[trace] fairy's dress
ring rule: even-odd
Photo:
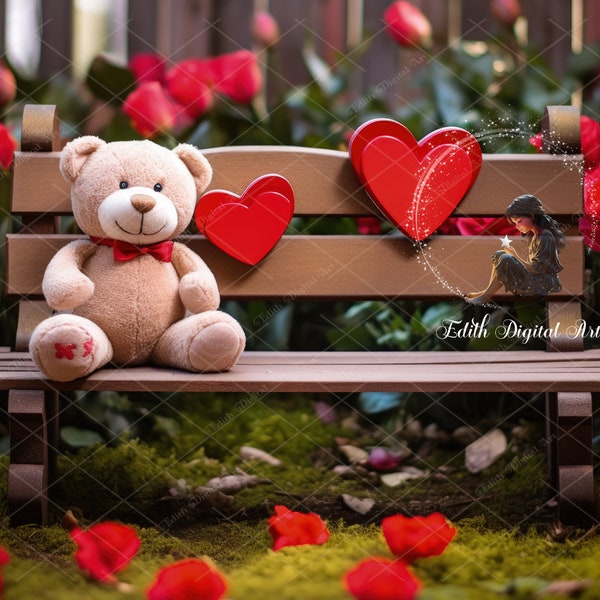
[[[555,238],[550,231],[544,230],[540,235],[531,237],[528,244],[528,255],[529,261],[533,267],[533,272],[529,271],[518,259],[502,250],[496,252],[492,257],[492,261],[496,268],[496,274],[498,278],[504,285],[507,291],[520,296],[544,296],[552,292],[559,292],[562,288],[558,276],[563,267],[559,261]]]

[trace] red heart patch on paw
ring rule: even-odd
[[[472,134],[460,128],[444,128],[436,130],[418,142],[403,124],[388,119],[375,119],[359,127],[350,140],[349,149],[350,158],[354,169],[372,200],[390,222],[416,241],[422,241],[431,235],[453,212],[477,178],[481,167],[482,157],[481,148]]]
[[[194,218],[199,231],[214,244],[229,255],[246,264],[255,265],[269,253],[282,236],[290,222],[294,212],[294,194],[290,182],[280,175],[268,174],[255,179],[240,196],[224,190],[211,190],[202,196],[196,208]]]

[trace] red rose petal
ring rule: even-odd
[[[147,600],[220,600],[228,589],[227,581],[219,571],[206,562],[200,559],[186,559],[167,566],[160,570],[153,585],[147,591]]]
[[[358,600],[413,600],[422,587],[420,580],[409,571],[405,563],[399,560],[393,561],[383,558],[369,558],[362,561],[348,571],[344,576],[342,582],[346,590]]]
[[[114,574],[124,569],[137,553],[140,546],[140,541],[135,531],[129,527],[117,523],[103,522],[92,526],[86,530],[74,527],[70,532],[71,537],[78,546],[75,556],[79,568],[89,573],[92,578],[99,581],[112,583],[116,581]]]
[[[389,547],[394,554],[409,564],[416,559],[441,554],[456,535],[456,529],[450,525],[441,513],[433,513],[427,516],[406,517],[402,515],[397,515],[385,518],[382,522],[382,530]]]
[[[294,546],[307,544],[314,545],[319,545],[325,543],[329,538],[330,534],[324,521],[317,515],[313,513],[302,513],[293,511],[282,505],[277,505],[275,508],[275,516],[269,518],[269,530],[274,542],[273,549],[278,550],[287,546]]]

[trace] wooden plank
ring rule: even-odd
[[[483,368],[511,369],[519,367],[528,368],[527,363],[534,363],[536,369],[549,368],[570,369],[574,372],[579,369],[597,369],[600,365],[600,350],[591,350],[562,353],[537,350],[512,349],[497,351],[470,351],[466,352],[444,351],[413,351],[409,352],[397,351],[244,351],[238,361],[239,365],[259,365],[265,367],[276,365],[350,365],[375,366],[379,365],[398,366],[406,366],[419,365],[429,367],[433,365],[454,369],[472,366]],[[8,370],[11,365],[28,370],[36,370],[29,352],[2,352],[0,356],[0,364],[3,370]]]
[[[7,501],[11,515],[11,526],[36,522],[46,525],[48,514],[48,504],[47,493],[49,460],[48,431],[45,396],[44,391],[24,389],[11,389],[9,393],[8,407],[10,436],[10,462],[8,482]]]
[[[531,25],[528,30],[529,42],[533,48],[539,49],[541,58],[549,64],[553,72],[559,77],[563,75],[568,62],[567,58],[571,51],[571,35],[567,34],[571,32],[571,1],[557,0],[550,2],[546,0],[530,0],[521,3],[525,15]]]
[[[378,214],[369,198],[363,193],[345,152],[305,148],[263,147],[230,147],[203,151],[213,166],[215,174],[210,189],[227,189],[235,193],[241,193],[253,179],[265,173],[265,167],[288,178],[295,190],[297,215],[362,215],[367,208],[369,213]],[[548,214],[569,215],[580,213],[582,206],[582,165],[580,156],[555,156],[536,154],[519,156],[496,154],[486,154],[477,180],[456,211],[454,216],[500,216],[513,198],[524,193],[539,195]],[[577,189],[581,190],[580,195],[573,192]]]
[[[39,5],[42,15],[42,25],[41,32],[35,34],[43,37],[41,41],[42,48],[38,76],[40,81],[48,81],[60,74],[68,72],[72,62],[71,57],[71,45],[73,24],[72,13],[72,3],[67,3],[62,0],[47,0]]]
[[[214,29],[219,30],[213,15],[214,8],[211,2],[201,2],[194,0],[158,0],[156,11],[150,13],[150,8],[145,7],[157,29],[156,44],[150,50],[168,58],[170,62],[178,61],[193,57],[204,57],[209,55],[214,47],[216,35]]]
[[[583,337],[574,337],[569,335],[569,332],[583,324],[582,315],[581,302],[576,302],[568,301],[566,302],[548,302],[547,306],[548,318],[548,326],[557,330],[560,334],[548,342],[547,349],[551,351],[568,351],[583,350],[584,344]]]
[[[262,52],[259,59],[271,61],[266,73],[269,86],[273,88],[272,106],[278,105],[285,90],[293,87],[306,85],[310,79],[305,63],[301,58],[302,50],[308,36],[312,35],[311,31],[312,24],[307,17],[307,0],[286,0],[286,2],[269,2],[269,11],[278,23],[281,34],[277,44],[276,52],[270,53],[275,56],[266,57]],[[236,16],[235,22],[239,22],[240,17]],[[246,22],[242,22],[247,28]]]
[[[167,11],[163,7],[167,2],[158,3],[158,0],[129,0],[129,21],[127,41],[130,58],[139,53],[156,52],[169,58],[168,44],[163,44],[163,40],[169,40],[170,36],[162,31],[170,23],[158,17],[160,11],[164,10],[168,17],[171,7],[167,5]]]
[[[441,236],[433,238],[424,247],[418,248],[405,238],[397,236],[285,236],[265,259],[254,268],[229,257],[201,236],[183,238],[207,263],[216,275],[223,299],[276,299],[286,302],[302,299],[430,299],[460,298],[466,293],[483,289],[487,284],[491,267],[490,257],[500,246],[498,238],[490,236],[471,237],[455,236]],[[65,235],[49,236],[45,238],[24,234],[12,234],[7,237],[8,250],[7,293],[20,295],[41,294],[41,281],[46,264],[57,250],[76,237]],[[583,244],[581,238],[573,236],[561,254],[561,260],[566,267],[559,276],[564,289],[551,298],[579,297],[583,295]],[[513,295],[498,295],[499,299],[515,300]],[[522,242],[515,237],[515,245]]]
[[[514,368],[518,363],[503,362],[504,356],[496,363],[494,357],[507,354],[501,351],[485,353],[491,362],[477,363],[478,353],[439,353],[437,358],[450,355],[463,358],[463,363],[434,362],[429,355],[424,363],[404,362],[399,358],[411,359],[420,353],[381,353],[389,356],[396,355],[396,360],[376,365],[346,361],[329,364],[319,360],[323,353],[289,353],[291,364],[274,363],[260,364],[240,362],[228,373],[197,374],[167,369],[142,367],[127,369],[103,369],[82,380],[64,383],[49,382],[37,370],[10,372],[0,371],[0,388],[71,390],[96,390],[190,392],[218,391],[223,392],[356,392],[369,390],[419,392],[479,392],[491,390],[522,393],[546,391],[553,392],[600,391],[600,351],[593,350],[583,353],[563,354],[563,360],[554,360],[550,369],[546,358],[559,355],[542,351],[514,353],[529,357],[529,362],[520,364],[519,370]],[[472,354],[474,362],[468,363],[468,357]]]
[[[14,156],[11,201],[11,211],[15,214],[40,213],[47,212],[59,214],[66,214],[71,213],[70,194],[70,187],[60,174],[58,167],[60,152],[24,152],[16,151]]]
[[[231,147],[203,150],[213,167],[215,173],[209,189],[224,189],[239,194],[256,178],[269,172],[280,174],[288,178],[295,192],[295,215],[300,216],[307,215],[356,216],[380,213],[362,189],[345,152],[310,148],[269,146]],[[524,193],[530,193],[539,196],[549,214],[570,216],[581,212],[582,198],[581,156],[577,155],[567,156],[486,154],[478,179],[455,212],[455,216],[500,216],[514,197]],[[26,153],[16,152],[13,185],[12,211],[17,214],[48,212],[66,215],[71,212],[68,186],[58,171],[59,153]]]
[[[60,126],[57,109],[55,105],[35,105],[29,104],[24,107],[23,116],[21,143],[21,151],[36,153],[56,152],[60,151]]]
[[[44,301],[21,300],[19,304],[19,312],[15,346],[16,351],[27,351],[31,334],[37,325],[43,320],[49,317],[53,313],[50,308]]]
[[[558,465],[558,499],[559,503],[558,512],[561,523],[575,525],[579,527],[590,526],[596,523],[598,513],[594,477],[594,465]]]

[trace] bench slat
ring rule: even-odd
[[[32,364],[30,370],[0,371],[0,388],[80,390],[113,390],[133,392],[305,392],[357,392],[374,390],[416,392],[483,392],[492,389],[514,393],[579,391],[600,391],[600,349],[563,355],[541,351],[512,351],[456,353],[456,360],[447,361],[448,353],[443,353],[442,360],[436,361],[436,352],[393,352],[353,353],[337,352],[245,353],[231,372],[210,374],[192,374],[181,371],[143,367],[126,369],[101,369],[83,380],[59,384],[45,380]]]
[[[347,152],[305,148],[262,147],[228,147],[204,151],[213,166],[214,176],[210,189],[220,188],[239,194],[257,177],[265,174],[266,164],[270,172],[281,174],[289,179],[295,191],[296,216],[315,215],[359,216],[379,213],[362,189],[350,165]],[[581,211],[583,194],[572,193],[576,188],[582,190],[581,159],[580,155],[492,155],[486,154],[476,183],[459,206],[454,215],[483,216],[500,215],[513,198],[524,193],[529,193],[539,196],[549,214],[570,216]],[[29,153],[17,152],[15,156],[12,204],[12,212],[17,214],[42,213],[67,214],[71,212],[68,186],[57,170],[60,153]]]
[[[483,289],[488,282],[492,253],[501,246],[497,237],[485,236],[467,238],[462,236],[441,236],[434,238],[419,250],[408,239],[398,236],[285,236],[264,260],[253,268],[230,257],[199,235],[183,238],[207,263],[216,275],[223,299],[277,299],[288,301],[299,299],[367,299],[376,298],[399,299],[442,299]],[[48,236],[44,238],[29,234],[13,234],[8,236],[8,293],[20,295],[41,295],[41,281],[46,264],[59,248],[77,237],[66,235]],[[572,235],[560,258],[570,267],[561,272],[562,291],[551,296],[557,299],[583,295],[583,243],[580,237]],[[517,248],[522,241],[514,238]],[[514,299],[512,295],[503,297]]]

